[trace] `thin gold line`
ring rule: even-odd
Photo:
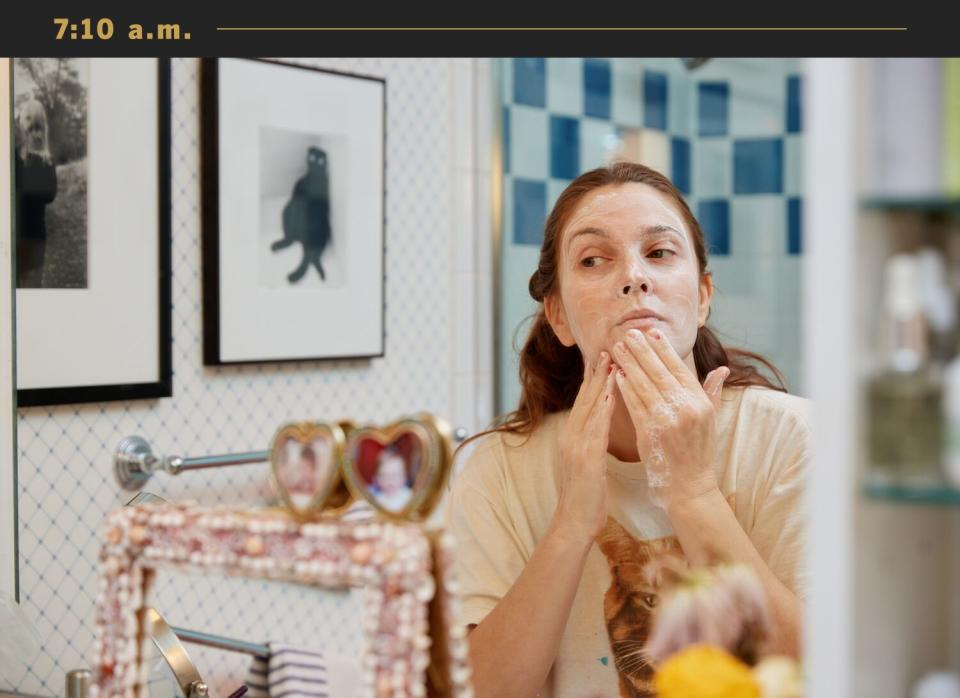
[[[568,31],[631,31],[635,32],[648,31],[907,31],[907,27],[216,27],[217,31],[388,31],[527,31],[547,32]]]

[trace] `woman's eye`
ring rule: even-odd
[[[591,256],[583,259],[580,263],[582,267],[591,268],[596,266],[600,263],[600,258],[596,256]]]
[[[661,248],[652,251],[648,256],[658,259],[662,259],[669,255],[673,255],[677,254],[673,251],[665,248]]]

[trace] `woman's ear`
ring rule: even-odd
[[[700,278],[699,289],[698,314],[698,328],[705,325],[709,314],[710,306],[714,288],[712,281],[712,274],[708,273],[703,273]]]
[[[575,341],[571,331],[561,299],[555,294],[550,294],[544,298],[544,306],[546,317],[550,325],[558,339],[563,345],[569,347],[574,345]]]

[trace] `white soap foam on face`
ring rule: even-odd
[[[619,337],[617,331],[610,332],[616,320],[632,310],[642,308],[658,312],[664,319],[658,322],[679,353],[688,353],[696,336],[697,302],[689,297],[699,295],[699,270],[689,233],[681,215],[661,193],[644,183],[608,185],[588,194],[560,233],[561,242],[573,233],[586,228],[594,228],[602,233],[601,245],[614,247],[601,263],[610,269],[588,277],[574,269],[578,261],[567,256],[574,250],[565,243],[561,243],[561,285],[571,284],[567,274],[576,273],[574,287],[568,287],[562,298],[578,307],[566,308],[566,318],[573,338],[588,361],[594,360],[603,349],[610,350]],[[666,247],[690,263],[680,265],[668,264],[649,254],[650,238],[663,238]],[[687,281],[678,279],[678,274],[689,277],[694,286],[688,294],[675,294],[678,283],[687,287]],[[648,295],[640,296],[632,290],[645,287]],[[678,231],[657,230],[658,226]],[[586,248],[577,247],[582,255]],[[623,293],[628,285],[631,292]]]
[[[697,302],[686,296],[675,294],[667,298],[667,305],[671,311],[672,336],[668,337],[674,349],[682,357],[691,350],[696,338],[699,322]],[[686,344],[690,344],[690,348],[688,350]]]

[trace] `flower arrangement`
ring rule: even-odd
[[[667,583],[654,617],[651,633],[643,650],[655,668],[654,687],[659,698],[803,698],[802,669],[794,659],[768,652],[768,647],[773,628],[763,589],[753,572],[744,565],[721,564],[698,568],[683,568],[668,560],[658,560],[659,574]]]

